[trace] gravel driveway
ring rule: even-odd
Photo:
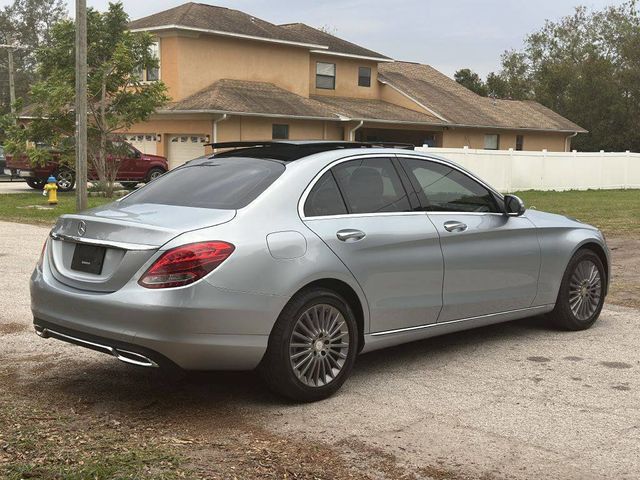
[[[534,318],[423,341],[359,357],[351,379],[333,399],[302,406],[285,403],[266,392],[252,373],[198,373],[170,384],[145,370],[132,369],[104,355],[54,341],[40,339],[32,332],[27,281],[48,230],[42,227],[0,222],[0,290],[3,299],[0,311],[0,379],[7,391],[25,394],[34,402],[55,402],[85,416],[108,415],[122,422],[136,418],[136,429],[169,429],[175,436],[192,438],[195,446],[188,448],[195,462],[238,462],[239,456],[215,455],[220,445],[233,441],[228,431],[256,428],[273,436],[264,444],[321,445],[326,458],[337,458],[373,478],[500,479],[633,479],[640,477],[640,339],[637,309],[607,305],[599,322],[587,332],[569,333],[550,330],[542,319]]]

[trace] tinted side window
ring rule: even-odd
[[[419,193],[422,204],[427,211],[479,212],[499,212],[494,198],[489,190],[471,178],[457,170],[439,163],[415,159],[401,159],[402,163]]]
[[[407,196],[397,172],[390,159],[382,158],[374,158],[349,161],[336,166],[332,170],[346,201],[349,213],[405,212],[411,210]]]
[[[308,195],[304,208],[304,213],[306,217],[317,216],[322,216],[346,214],[347,210],[334,178],[331,172],[327,171],[316,183]]]
[[[284,172],[285,168],[282,164],[272,161],[235,157],[237,158],[206,158],[190,162],[181,167],[171,171],[132,193],[121,201],[121,205],[129,205],[147,203],[217,209],[238,209],[246,206],[265,190]]]

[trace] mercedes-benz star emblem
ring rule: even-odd
[[[80,221],[78,225],[78,233],[81,237],[82,236],[86,233],[86,224],[84,221]]]

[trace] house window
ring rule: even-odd
[[[289,125],[287,124],[273,124],[272,127],[272,139],[288,139],[289,137]]]
[[[371,85],[371,68],[369,67],[359,67],[358,80],[358,86],[365,87],[370,87]]]
[[[139,76],[141,81],[146,82],[158,81],[160,78],[160,73],[159,62],[160,58],[159,49],[159,42],[153,42],[150,47],[150,52],[152,56],[158,60],[158,67],[151,67],[143,69],[138,69]]]
[[[523,150],[524,140],[524,136],[522,135],[516,135],[516,144],[515,148],[517,151],[521,151]]]
[[[486,134],[484,137],[484,149],[487,150],[498,150],[499,148],[499,135],[497,134]]]
[[[316,69],[316,88],[325,89],[335,89],[336,65],[332,63],[317,62]]]

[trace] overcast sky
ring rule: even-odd
[[[556,19],[571,13],[576,5],[581,4],[599,9],[610,4],[621,4],[622,0],[487,0],[481,1],[463,0],[316,0],[203,0],[203,2],[237,9],[274,23],[303,22],[315,27],[329,26],[340,37],[396,59],[427,63],[451,76],[458,68],[469,67],[483,75],[498,68],[500,55],[504,50],[521,47],[523,38],[543,25],[544,19]],[[179,0],[123,0],[125,8],[133,20],[186,2]],[[109,0],[87,0],[87,5],[104,10]],[[75,0],[67,0],[71,16],[75,7]],[[11,0],[0,0],[0,5],[7,5]]]

